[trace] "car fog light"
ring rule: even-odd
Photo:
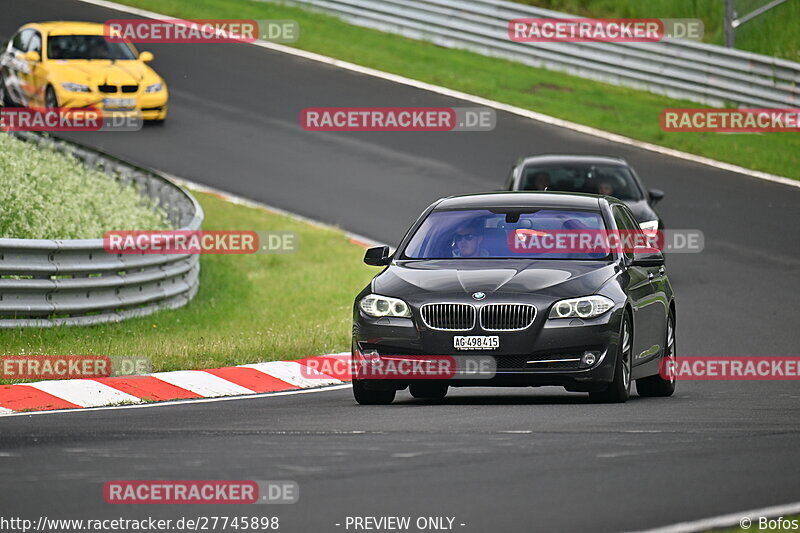
[[[593,366],[597,362],[598,356],[596,352],[585,352],[581,359],[581,367],[586,368]]]

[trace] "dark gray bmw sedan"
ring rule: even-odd
[[[634,380],[640,396],[670,396],[674,390],[676,304],[660,251],[649,246],[575,247],[557,236],[643,234],[626,203],[607,196],[561,193],[500,192],[448,197],[429,206],[407,233],[392,256],[387,246],[368,249],[365,263],[385,267],[356,298],[353,315],[353,387],[355,399],[362,404],[384,404],[393,402],[397,390],[409,389],[414,398],[443,399],[450,386],[561,386],[570,391],[587,392],[593,402],[626,402]],[[435,361],[442,373],[420,371],[420,364]],[[473,363],[485,371],[464,371]],[[558,242],[558,246],[546,247],[545,242]],[[538,247],[526,246],[534,240]]]
[[[664,197],[664,192],[658,189],[646,189],[636,172],[625,160],[613,157],[585,155],[537,155],[519,159],[512,169],[505,184],[505,190],[534,191],[556,191],[597,194],[611,196],[623,201],[631,210],[641,228],[647,230],[664,229],[664,223],[653,207]]]

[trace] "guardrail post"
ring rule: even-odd
[[[725,46],[729,48],[735,48],[735,33],[734,22],[736,15],[734,5],[734,0],[725,0],[724,32],[725,42]]]

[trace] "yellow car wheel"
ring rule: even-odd
[[[11,100],[7,90],[5,86],[5,82],[2,75],[0,73],[0,107],[12,107],[13,103]]]
[[[45,95],[45,107],[50,108],[55,108],[59,107],[58,104],[58,99],[55,91],[52,86],[48,85]]]

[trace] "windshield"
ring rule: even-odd
[[[612,196],[624,201],[637,201],[642,199],[642,194],[629,169],[623,166],[617,165],[566,164],[528,165],[522,171],[519,190],[541,190],[588,193]]]
[[[49,36],[47,47],[48,58],[54,60],[131,60],[136,59],[135,54],[126,43],[106,41],[103,35],[64,35],[62,36]]]
[[[569,248],[555,249],[544,252],[541,247],[527,247],[533,237],[540,243],[541,237],[573,232],[598,232],[606,229],[601,214],[595,211],[552,209],[452,210],[431,212],[413,235],[400,258],[405,259],[469,259],[492,258],[510,259],[516,258],[599,260],[610,258],[608,251],[596,253],[577,252]]]

